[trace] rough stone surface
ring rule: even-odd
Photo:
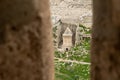
[[[0,80],[54,80],[53,59],[53,46],[52,42],[51,29],[50,16],[48,0],[39,0],[41,1],[35,0],[10,0],[12,1],[6,0],[1,0],[0,3]]]
[[[84,25],[87,27],[91,27],[92,23],[92,0],[51,0],[51,9],[52,17],[55,21],[54,22],[58,20],[59,19],[61,19],[68,22],[69,23],[76,23]]]
[[[76,31],[77,25],[75,24],[68,23],[60,22],[59,26],[58,24],[58,29],[56,33],[57,33],[57,43],[59,48],[62,47],[63,41],[63,34],[65,31],[67,27],[69,27],[71,31],[73,36],[72,37],[72,44],[75,45],[75,39],[76,41],[75,37],[76,39],[75,35],[76,37]]]
[[[14,25],[18,25],[19,22],[19,24],[23,24],[27,22],[28,22],[34,18],[36,13],[36,8],[34,6],[33,0],[23,0],[25,1],[21,0],[10,0],[12,1],[6,0],[1,0],[0,3],[0,13],[1,17],[0,15],[1,22],[0,20],[0,25],[3,25],[5,23]]]
[[[57,29],[58,29],[56,34],[57,34],[56,44],[58,48],[59,47],[60,48],[62,44],[63,40],[62,39],[62,35],[66,28],[65,26],[70,27],[71,31],[73,32],[73,36],[72,40],[73,46],[76,42],[76,44],[80,43],[80,34],[82,33],[79,33],[79,29],[75,29],[79,26],[79,24],[85,25],[83,26],[91,28],[92,24],[92,0],[50,0],[51,2],[51,9],[52,19],[53,27],[56,27],[57,25]],[[58,23],[61,21],[63,23]]]
[[[93,16],[94,14],[93,21],[94,21],[92,37],[91,60],[92,65],[91,66],[91,80],[120,80],[120,57],[119,59],[120,53],[120,1],[118,0],[93,0]]]
[[[64,37],[62,37],[63,39],[63,43],[62,48],[65,50],[69,50],[72,46],[72,33],[70,29],[69,28],[68,26],[62,36]]]

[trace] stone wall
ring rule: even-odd
[[[48,0],[1,0],[0,3],[0,80],[54,80],[53,55],[53,49],[51,29],[50,13]]]

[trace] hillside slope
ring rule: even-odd
[[[51,0],[51,11],[53,22],[55,22],[60,19],[61,19],[65,22],[70,23],[79,23],[85,25],[87,27],[91,27],[92,23],[92,9],[91,4],[92,6],[92,1],[90,0]]]

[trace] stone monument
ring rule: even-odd
[[[63,50],[69,50],[72,46],[72,33],[70,29],[69,28],[68,26],[63,34],[63,45],[62,46]]]

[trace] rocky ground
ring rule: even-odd
[[[92,23],[92,9],[91,4],[92,6],[92,1],[90,0],[51,0],[51,11],[53,24],[56,22],[60,19],[64,22],[67,23],[78,23],[86,26],[87,27],[91,27]]]

